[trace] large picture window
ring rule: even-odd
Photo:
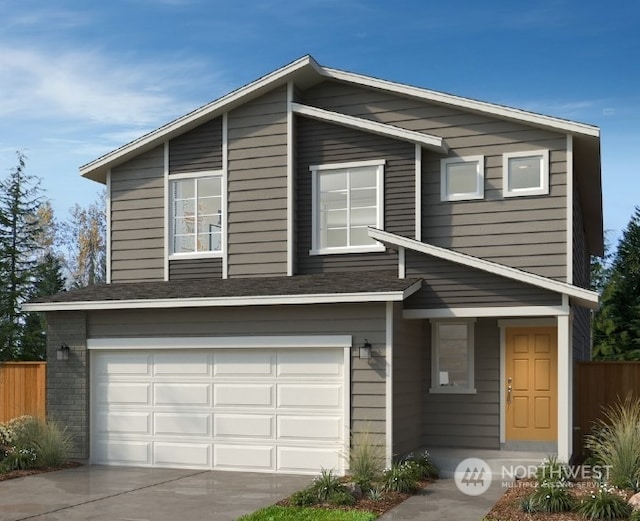
[[[170,217],[171,237],[171,253],[175,255],[198,254],[221,252],[222,246],[222,175],[187,175],[181,174],[179,178],[171,179],[170,183],[171,213]]]
[[[474,380],[474,321],[442,321],[432,323],[432,375],[431,392],[440,393],[475,393]]]
[[[384,251],[384,247],[380,243],[369,237],[367,231],[368,227],[383,229],[383,179],[384,161],[368,161],[364,162],[315,166],[311,166],[313,189],[313,225],[312,254]]]

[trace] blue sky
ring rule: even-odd
[[[535,2],[459,0],[288,0],[236,1],[198,0],[112,0],[100,3],[81,0],[0,0],[0,170],[2,175],[16,164],[15,151],[20,150],[28,156],[28,172],[43,179],[43,185],[60,219],[74,203],[86,204],[94,200],[101,186],[79,177],[78,167],[144,133],[309,52],[323,65],[473,98],[594,124],[601,128],[605,224],[615,242],[640,200],[640,168],[635,163],[640,146],[640,3],[635,0],[539,0]]]

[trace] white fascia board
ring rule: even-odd
[[[352,335],[275,335],[273,336],[244,336],[222,337],[142,337],[120,338],[87,338],[87,349],[92,350],[106,349],[110,350],[145,349],[233,349],[260,348],[264,349],[275,348],[352,348]]]
[[[343,114],[298,103],[292,103],[292,109],[294,113],[317,120],[334,123],[339,125],[393,138],[424,146],[434,151],[445,154],[450,150],[445,141],[440,137],[409,130],[395,126],[353,116]]]
[[[423,282],[419,281],[402,291],[324,294],[233,297],[175,298],[165,299],[140,299],[66,302],[40,303],[29,303],[22,306],[23,311],[39,311],[76,310],[143,309],[179,308],[190,307],[228,307],[303,304],[350,303],[401,301],[417,291]]]
[[[560,131],[600,138],[600,131],[598,127],[591,125],[539,114],[515,108],[480,101],[444,93],[383,80],[349,72],[323,67],[322,70],[324,75],[329,78],[392,92],[428,101],[461,108],[494,116],[518,121]]]
[[[81,176],[96,180],[91,175],[95,170],[104,169],[120,158],[140,148],[153,143],[164,141],[166,136],[184,126],[216,113],[225,111],[226,107],[242,98],[285,78],[299,69],[309,66],[313,68],[318,74],[322,75],[322,68],[309,54],[256,80],[233,91],[212,102],[202,106],[185,115],[178,118],[155,130],[150,132],[95,160],[80,167]]]
[[[369,228],[369,236],[384,244],[407,248],[411,250],[426,254],[437,258],[480,270],[510,279],[529,284],[544,289],[566,295],[576,300],[579,304],[592,309],[597,309],[599,304],[599,295],[595,292],[562,282],[537,275],[458,252],[417,241],[380,230]]]
[[[571,314],[569,309],[561,305],[556,306],[524,306],[520,307],[514,306],[479,307],[471,308],[445,308],[423,309],[407,309],[403,310],[403,319],[436,319],[459,318],[512,317],[534,317],[563,316]]]

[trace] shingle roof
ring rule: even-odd
[[[58,293],[54,295],[35,299],[24,307],[29,311],[43,310],[43,305],[50,309],[56,304],[61,304],[60,308],[66,308],[65,304],[98,302],[115,304],[134,301],[141,302],[167,301],[168,306],[173,300],[177,304],[186,300],[204,299],[203,306],[208,299],[215,300],[219,306],[222,299],[254,298],[258,301],[262,298],[269,297],[322,296],[333,295],[337,296],[399,293],[409,292],[406,296],[419,288],[421,284],[421,279],[399,279],[396,271],[373,271],[367,272],[329,273],[293,276],[220,279],[206,279],[102,284]]]

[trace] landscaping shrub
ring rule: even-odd
[[[557,456],[553,455],[544,459],[542,463],[538,467],[536,471],[535,478],[538,484],[565,482],[568,476],[568,469],[565,464],[558,461]]]
[[[417,454],[413,453],[408,454],[403,461],[403,464],[411,470],[417,480],[421,480],[433,478],[437,478],[439,472],[436,466],[430,459],[430,454],[426,450]]]
[[[368,491],[371,487],[372,482],[379,480],[384,470],[384,463],[385,457],[384,446],[380,441],[379,437],[367,431],[361,432],[353,433],[351,439],[351,449],[349,453],[349,463],[351,479],[361,487],[364,491]]]
[[[415,474],[415,470],[412,465],[408,465],[404,462],[395,462],[383,475],[384,485],[386,490],[404,493],[414,493],[418,488],[418,481]]]
[[[634,488],[640,484],[640,398],[634,398],[629,394],[625,399],[604,409],[604,418],[598,421],[594,433],[586,437],[586,446],[598,464],[608,466],[609,472],[608,480],[612,485],[622,488]]]
[[[627,519],[631,513],[631,507],[623,497],[617,493],[615,487],[608,488],[602,484],[598,490],[589,496],[582,500],[577,509],[577,512],[589,520],[604,520]]]
[[[310,487],[312,492],[316,495],[318,502],[328,501],[332,495],[343,492],[347,492],[345,488],[338,477],[334,475],[332,470],[321,469],[321,473],[320,476],[316,477]]]
[[[575,506],[575,502],[573,497],[563,482],[557,481],[555,482],[546,482],[536,487],[535,491],[524,499],[521,505],[522,510],[529,513],[546,513],[567,512],[572,510]]]
[[[34,441],[34,446],[38,459],[39,466],[48,467],[54,467],[62,465],[67,461],[72,445],[72,438],[65,428],[60,427],[56,422],[51,421],[46,423],[43,422],[40,429],[38,438]]]

